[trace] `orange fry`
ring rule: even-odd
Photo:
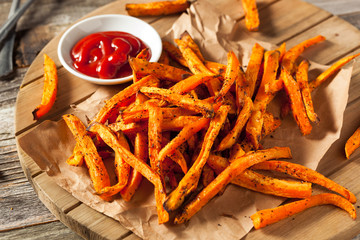
[[[129,63],[132,69],[135,73],[137,77],[143,77],[151,74],[152,75],[157,78],[163,80],[167,80],[173,82],[178,82],[192,75],[191,73],[182,69],[178,68],[168,65],[155,62],[148,62],[147,60],[136,58],[130,58]]]
[[[85,162],[89,170],[90,177],[92,181],[94,188],[97,193],[101,193],[101,190],[105,187],[110,186],[110,181],[108,173],[102,160],[97,151],[95,144],[87,133],[85,125],[80,121],[80,119],[73,115],[69,114],[62,116],[73,135],[76,141],[79,145],[81,151],[85,152],[84,157]],[[108,198],[103,200],[109,200]]]
[[[250,31],[258,31],[259,25],[260,23],[258,11],[256,4],[256,0],[242,0],[242,3],[245,14],[245,22],[246,28]]]
[[[164,223],[169,220],[169,216],[167,212],[161,208],[163,202],[166,196],[165,190],[159,175],[151,168],[145,163],[140,160],[136,157],[129,151],[121,145],[112,131],[106,126],[98,123],[91,124],[90,130],[96,132],[102,132],[104,141],[108,138],[107,142],[111,148],[116,149],[120,154],[124,160],[126,162],[133,168],[147,178],[150,182],[154,184],[155,188],[155,196],[158,207],[159,205],[158,211],[159,223]]]
[[[310,82],[309,85],[310,91],[312,91],[324,82],[329,78],[335,74],[339,69],[352,60],[358,56],[360,56],[360,53],[357,53],[357,54],[350,56],[345,57],[341,59],[335,63],[329,68],[318,76],[315,80]]]
[[[122,197],[125,201],[130,201],[135,192],[138,188],[142,180],[142,176],[140,172],[133,168],[130,174],[129,181],[127,185],[125,187],[120,193]],[[147,161],[148,155],[147,134],[143,132],[140,132],[136,134],[136,135],[134,143],[134,155],[141,161],[145,163]]]
[[[248,66],[245,73],[247,81],[248,81],[249,88],[249,92],[248,96],[251,97],[253,96],[255,90],[255,86],[257,81],[260,69],[264,54],[264,48],[256,42],[252,49],[252,51],[248,65]]]
[[[180,39],[185,42],[187,46],[191,48],[192,50],[198,57],[203,63],[205,60],[201,52],[199,47],[195,42],[194,40],[187,31],[186,31],[181,34]]]
[[[163,49],[167,52],[170,57],[170,58],[174,60],[180,64],[185,67],[187,67],[187,63],[179,49],[174,45],[167,41],[162,41],[163,47]]]
[[[175,0],[173,1],[161,1],[145,3],[131,4],[126,4],[125,7],[126,10],[129,15],[137,17],[144,16],[152,16],[169,15],[182,12],[186,10],[190,5],[190,3],[185,0]]]
[[[312,207],[327,204],[331,204],[343,209],[348,212],[353,219],[356,219],[356,211],[354,207],[350,202],[336,194],[325,193],[321,194],[315,195],[305,199],[286,204],[272,209],[268,209],[262,210],[257,212],[251,216],[255,229],[259,229],[266,226],[291,216]]]
[[[219,75],[210,75],[202,73],[200,73],[191,76],[177,83],[170,88],[170,90],[174,91],[176,93],[180,94],[184,94],[189,92],[194,89],[201,84],[205,84],[209,81],[211,81],[217,79],[216,81],[219,81]]]
[[[280,55],[279,51],[272,51],[267,53],[265,58],[264,67],[264,72],[261,83],[255,98],[253,111],[246,126],[246,135],[247,137],[253,145],[255,149],[258,149],[261,136],[261,133],[263,125],[263,115],[266,110],[267,106],[276,94],[274,93],[265,93],[265,86],[272,83],[276,81],[276,75],[279,64],[279,59]]]
[[[359,127],[347,141],[345,145],[345,151],[346,157],[348,160],[350,156],[360,145],[360,129]]]
[[[137,93],[142,86],[153,86],[159,84],[159,80],[151,75],[148,76],[143,78],[135,83],[134,83],[118,93],[108,100],[106,101],[105,106],[104,105],[91,122],[105,123],[107,120],[113,113],[118,111],[122,103],[127,101]]]
[[[34,120],[38,120],[43,116],[49,112],[55,102],[57,93],[58,78],[57,74],[57,70],[56,66],[54,62],[48,55],[44,54],[44,84],[41,102],[41,104],[36,107],[32,113],[33,115]]]
[[[205,135],[201,150],[197,158],[191,167],[179,183],[178,187],[174,191],[170,193],[164,204],[165,209],[169,211],[173,211],[180,207],[184,200],[186,196],[195,190],[198,184],[200,178],[201,172],[210,154],[211,149],[216,138],[226,119],[227,115],[229,111],[229,106],[223,104],[216,113],[213,119],[211,120],[210,125]]]
[[[202,118],[192,124],[187,125],[180,131],[178,135],[174,138],[162,149],[161,150],[158,156],[159,160],[161,161],[168,155],[172,153],[182,144],[186,141],[192,136],[209,125],[210,119],[206,118]]]
[[[176,216],[174,223],[179,224],[183,223],[188,220],[202,208],[207,203],[221,190],[241,173],[246,169],[257,163],[268,160],[272,159],[283,158],[291,158],[290,148],[280,148],[276,147],[270,149],[255,151],[257,152],[251,152],[241,157],[237,158],[222,172],[206,187],[187,205],[183,209],[181,213]]]
[[[304,51],[304,50],[317,43],[321,42],[325,40],[325,37],[319,35],[313,38],[309,39],[308,39],[293,47],[286,52],[282,60],[282,66],[291,74],[293,74],[295,70],[295,63],[297,59]]]
[[[82,154],[80,145],[77,142],[74,148],[73,153],[67,160],[66,163],[71,166],[82,166],[83,164],[84,159],[84,155]]]
[[[209,103],[203,100],[200,100],[194,99],[189,96],[177,94],[169,89],[165,89],[153,87],[143,87],[139,90],[149,97],[164,100],[171,103],[189,110],[197,112],[202,114],[206,117],[211,117],[214,115],[214,111],[213,106]]]
[[[284,87],[289,97],[290,103],[294,118],[300,129],[303,135],[307,135],[311,133],[312,127],[308,118],[306,112],[300,93],[300,91],[299,87],[297,83],[290,74],[285,68],[282,68],[280,78],[283,82],[284,83]]]
[[[296,72],[296,80],[299,85],[306,112],[309,119],[312,122],[318,123],[319,119],[317,115],[314,110],[313,104],[311,96],[311,92],[309,88],[308,79],[308,73],[309,63],[307,60],[303,60],[298,67],[297,71]]]
[[[236,79],[240,77],[239,75],[240,67],[240,63],[238,59],[233,51],[229,51],[227,55],[227,62],[228,62],[222,87],[215,97],[214,101],[217,101],[217,99],[222,99],[227,93],[236,80]]]
[[[295,181],[278,179],[274,178],[247,169],[238,175],[231,182],[232,184],[262,193],[290,198],[299,198],[310,197],[312,192],[311,183]],[[229,164],[226,158],[214,155],[210,155],[207,164],[219,175]]]
[[[301,165],[284,161],[268,161],[256,165],[252,167],[252,169],[265,170],[271,170],[280,172],[285,173],[293,177],[319,185],[338,193],[350,201],[350,202],[355,203],[356,199],[355,195],[347,189],[338,184],[319,173],[313,170]]]
[[[233,128],[222,140],[218,146],[217,151],[222,151],[229,148],[234,145],[237,141],[239,137],[242,130],[250,116],[251,116],[253,105],[251,98],[247,97],[245,100],[244,106],[240,113],[238,115],[237,119]]]

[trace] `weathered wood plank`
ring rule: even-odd
[[[56,219],[41,202],[31,186],[28,182],[24,182],[26,183],[3,185],[1,185],[0,190],[0,231],[10,229],[21,227],[28,226],[40,223],[52,221],[56,220]]]
[[[45,223],[40,225],[36,225],[4,232],[0,233],[0,240],[17,239],[27,240],[36,239],[40,239],[63,240],[65,239],[70,240],[79,240],[83,239],[59,221],[55,221],[53,222]]]

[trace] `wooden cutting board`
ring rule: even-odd
[[[299,0],[257,0],[261,24],[259,32],[249,34],[252,38],[276,44],[286,41],[289,48],[304,40],[319,34],[323,35],[328,39],[325,43],[309,52],[305,53],[304,57],[323,64],[329,64],[346,55],[360,51],[360,31],[348,23],[314,6]],[[18,152],[23,169],[27,177],[42,201],[57,218],[84,238],[107,239],[133,239],[137,237],[114,220],[86,206],[53,182],[18,145]],[[99,86],[85,82],[71,75],[61,66],[56,53],[56,50],[60,35],[51,41],[42,51],[32,64],[24,78],[16,103],[15,133],[17,140],[23,134],[31,130],[41,122],[33,121],[31,112],[38,104],[41,98],[43,79],[43,60],[42,53],[46,53],[57,63],[60,82],[57,100],[53,108],[46,118],[52,120],[59,120],[64,113],[72,112],[69,105],[78,103],[90,96]],[[352,221],[340,211],[335,211],[332,206],[323,206],[309,210],[260,230],[250,232],[245,239],[280,239],[350,239],[360,233],[359,220]],[[354,114],[360,103],[360,66],[355,64],[350,90],[350,95],[344,117],[344,123],[340,139],[333,144],[321,162],[318,170],[325,175],[350,189],[360,198],[360,187],[358,174],[360,170],[360,153],[355,153],[350,160],[345,160],[343,149],[346,140],[360,124],[359,120],[360,114]],[[212,0],[211,2],[224,13],[238,20],[244,27],[243,12],[240,1],[236,0]],[[143,19],[156,28],[162,37],[179,15],[165,17],[149,17]],[[116,1],[91,13],[87,17],[102,14],[126,14],[124,1]],[[339,159],[328,164],[326,159]],[[145,2],[141,0],[133,2]]]

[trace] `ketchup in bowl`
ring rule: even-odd
[[[71,51],[71,56],[74,68],[80,72],[89,76],[104,79],[110,79],[126,77],[131,75],[132,71],[128,63],[128,56],[135,57],[143,49],[148,47],[143,41],[129,33],[116,31],[109,31],[105,32],[100,32],[91,34],[78,41]],[[152,57],[150,52],[148,60]]]

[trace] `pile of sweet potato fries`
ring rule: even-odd
[[[262,148],[261,141],[280,126],[281,120],[268,111],[267,107],[279,91],[285,90],[288,98],[283,103],[282,109],[290,109],[303,135],[310,134],[312,129],[312,123],[318,123],[319,119],[314,110],[310,93],[357,55],[343,58],[313,80],[308,82],[308,72],[309,62],[305,60],[298,64],[299,57],[308,47],[325,40],[321,35],[307,40],[286,51],[285,43],[275,50],[266,50],[258,44],[254,45],[250,59],[245,72],[233,51],[228,52],[227,64],[212,62],[205,59],[195,41],[186,32],[174,41],[176,45],[163,41],[164,52],[160,62],[147,62],[146,58],[148,51],[144,50],[135,58],[128,59],[133,71],[133,83],[109,99],[87,127],[74,115],[69,114],[62,116],[77,141],[72,155],[66,162],[73,166],[81,166],[85,162],[95,190],[103,200],[109,201],[120,196],[126,201],[130,201],[144,177],[153,184],[159,223],[165,223],[170,221],[169,213],[174,212],[176,225],[187,221],[215,196],[225,190],[229,183],[267,194],[298,199],[303,199],[273,209],[260,211],[251,216],[256,228],[260,228],[310,207],[323,204],[332,204],[344,209],[355,219],[356,213],[354,206],[356,199],[353,193],[317,172],[303,166],[285,161],[276,160],[291,158],[291,150],[285,147]],[[117,183],[111,186],[108,172],[104,165],[105,158],[113,158]],[[257,170],[284,172],[295,179],[292,180],[276,178],[257,172]],[[322,186],[333,192],[312,196],[312,183]],[[195,190],[201,190],[193,197]]]

